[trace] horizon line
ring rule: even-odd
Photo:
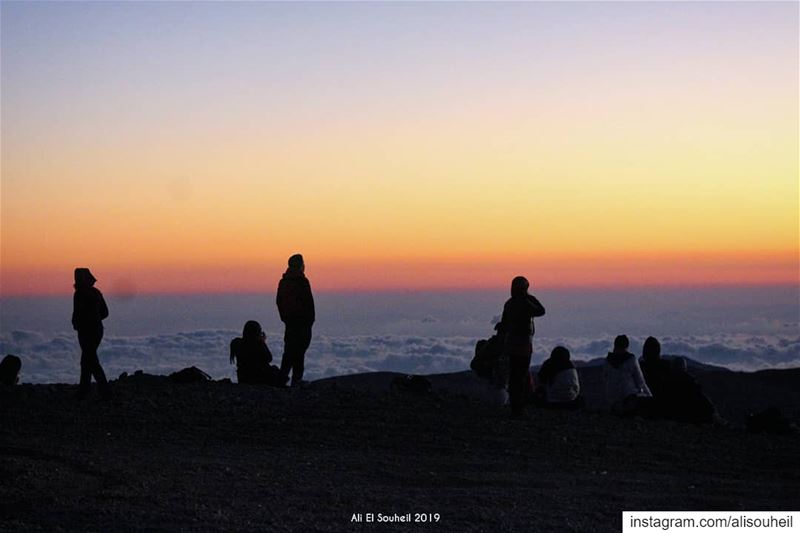
[[[681,282],[677,283],[607,284],[538,284],[532,287],[532,293],[542,290],[572,292],[578,291],[595,292],[611,291],[666,290],[740,289],[744,290],[790,288],[800,291],[800,280],[781,282],[762,282],[734,283],[730,282],[710,283],[701,283]],[[508,292],[509,285],[433,287],[350,287],[313,289],[314,294],[338,295],[345,294],[378,294],[393,295],[415,293],[441,294],[495,292]],[[107,296],[124,299],[131,299],[141,296],[214,296],[265,295],[274,294],[276,289],[268,290],[256,287],[251,290],[239,289],[217,290],[147,290],[131,292],[113,290],[113,287],[104,290],[101,284],[98,288]],[[66,290],[35,292],[16,292],[6,293],[0,289],[0,300],[16,298],[43,298],[73,295],[73,289]]]

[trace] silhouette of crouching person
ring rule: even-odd
[[[97,350],[103,337],[104,330],[102,322],[109,314],[108,308],[102,294],[94,285],[97,281],[88,268],[76,268],[74,272],[74,291],[72,322],[73,328],[77,331],[79,344],[81,349],[81,370],[79,388],[75,398],[82,399],[89,394],[92,375],[98,384],[102,397],[110,398],[110,389],[104,372],[98,357]]]
[[[256,321],[251,320],[245,323],[241,337],[234,338],[230,344],[230,364],[237,364],[237,379],[240,384],[262,384],[274,386],[284,386],[287,380],[282,374],[279,369],[271,364],[273,357],[266,343],[266,336],[260,324]]]

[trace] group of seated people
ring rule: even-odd
[[[663,418],[696,423],[710,422],[714,419],[716,411],[712,403],[703,393],[700,386],[688,372],[686,360],[680,356],[668,360],[661,357],[661,346],[657,339],[649,336],[643,346],[642,357],[640,361],[629,350],[629,339],[624,334],[615,338],[613,351],[609,352],[603,365],[603,379],[605,406],[613,412],[623,416],[639,415],[648,418]],[[565,346],[557,346],[552,351],[549,358],[543,362],[534,380],[532,375],[530,381],[531,403],[540,407],[559,409],[579,409],[587,404],[582,394],[578,371],[572,361],[570,351]],[[498,387],[503,386],[502,337],[498,334],[486,341],[481,341],[476,348],[476,356],[471,365],[475,373],[490,380]]]
[[[650,418],[663,418],[696,423],[711,422],[714,418],[716,411],[712,403],[703,393],[700,386],[688,372],[686,360],[680,356],[667,361],[661,357],[661,345],[655,337],[648,337],[644,343],[641,363],[628,351],[629,343],[627,336],[621,335],[615,338],[613,351],[608,354],[604,368],[605,395],[608,406],[614,412],[621,415],[638,415]]]

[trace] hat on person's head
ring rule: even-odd
[[[293,254],[288,260],[288,266],[291,268],[301,268],[304,264],[303,256],[300,254]]]
[[[75,288],[81,286],[81,287],[92,286],[97,280],[92,274],[88,268],[81,267],[75,268],[74,275]]]

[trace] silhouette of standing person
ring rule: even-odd
[[[526,400],[526,392],[530,386],[528,382],[532,352],[532,340],[535,330],[533,318],[545,315],[545,309],[538,299],[528,293],[529,283],[525,277],[517,276],[512,280],[511,289],[511,298],[505,302],[502,317],[502,322],[505,333],[504,356],[508,359],[509,371],[508,391],[512,416],[519,417],[523,416]]]
[[[285,324],[284,347],[280,368],[282,373],[288,377],[291,370],[291,386],[301,385],[304,371],[305,353],[310,344],[312,333],[312,326],[315,320],[315,307],[310,284],[304,273],[305,267],[302,255],[296,254],[290,257],[288,261],[288,267],[278,285],[276,301],[280,317]]]
[[[97,281],[88,268],[76,268],[74,272],[75,288],[73,303],[72,325],[78,334],[78,339],[81,350],[81,369],[79,389],[76,397],[81,400],[88,395],[92,376],[94,377],[104,398],[110,397],[110,389],[104,372],[98,359],[97,350],[102,339],[104,331],[102,321],[109,316],[108,308],[102,294],[94,285]]]

